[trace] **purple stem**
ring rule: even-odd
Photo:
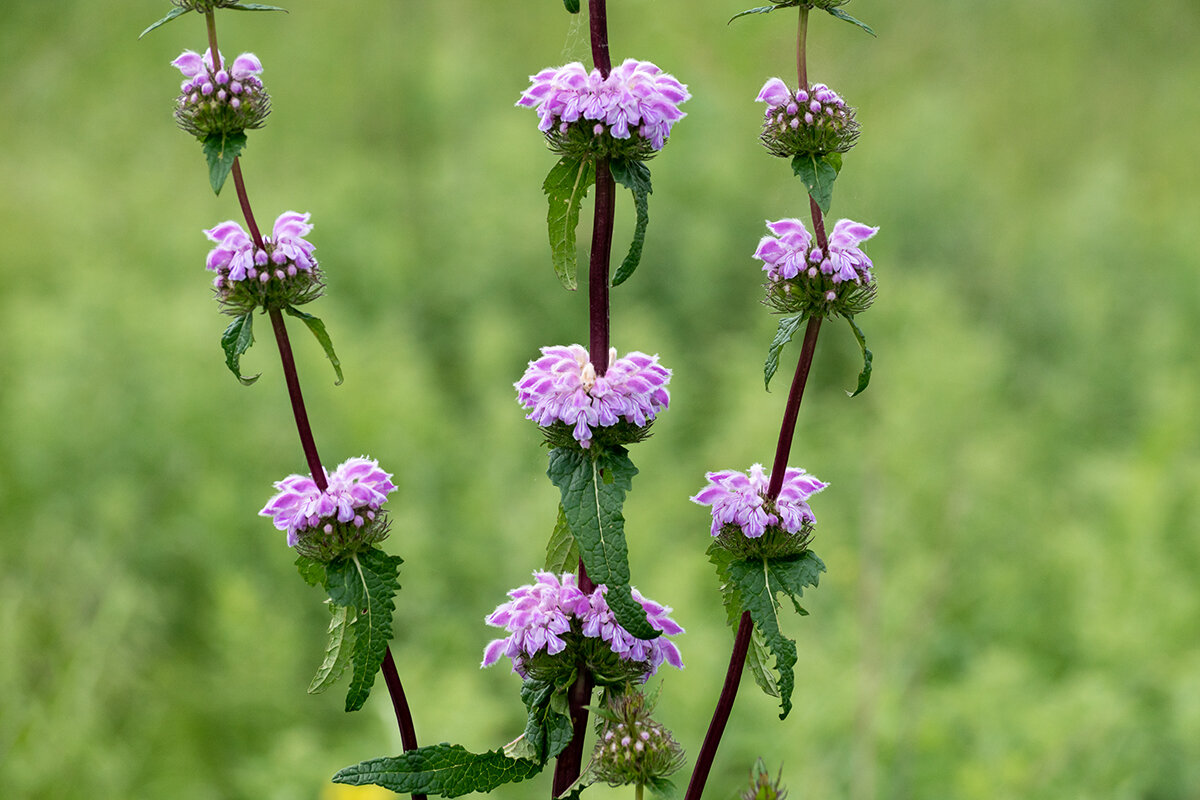
[[[270,309],[269,314],[279,351],[290,401],[305,457],[315,484],[323,492],[328,488],[328,482],[315,443],[302,396],[293,354],[282,313],[279,309]],[[413,720],[392,654],[388,646],[381,668],[393,705],[401,735],[402,745],[406,751],[418,748]],[[257,248],[263,249],[263,242],[252,211],[238,159],[234,160],[232,172],[240,206]],[[210,10],[206,15],[209,45],[216,67],[221,68],[214,13]],[[425,794],[413,794],[414,800],[426,800]]]
[[[604,375],[608,367],[610,343],[610,323],[609,272],[615,210],[615,183],[607,159],[598,159],[596,163],[595,206],[593,233],[589,272],[589,355],[598,377]]]
[[[735,699],[748,652],[753,626],[749,611],[745,611],[741,616],[724,685],[694,768],[684,800],[700,800]],[[819,315],[808,319],[800,354],[786,404],[767,493],[768,500],[775,500],[781,491],[800,406],[810,370],[822,320]],[[800,6],[797,36],[797,74],[800,89],[807,88],[806,43],[808,7]],[[829,250],[822,212],[810,195],[810,210],[817,242],[823,253]]]
[[[689,783],[684,800],[698,800],[701,796],[737,694],[751,638],[753,627],[749,611],[745,611],[741,616],[724,684]]]

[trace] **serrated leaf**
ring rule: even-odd
[[[508,757],[521,756],[530,758],[543,764],[563,751],[573,738],[573,728],[570,718],[555,708],[559,703],[554,703],[557,688],[547,680],[526,679],[521,688],[521,697],[527,708],[527,723],[524,733],[517,741],[521,744],[516,748],[504,748]]]
[[[622,508],[626,493],[632,487],[632,478],[638,471],[628,457],[625,448],[600,449],[598,445],[592,445],[598,452],[586,454],[575,449],[559,447],[550,451],[548,475],[561,492],[563,509],[588,573],[593,581],[607,586],[606,600],[618,623],[634,636],[651,640],[661,634],[648,623],[645,610],[632,598]]]
[[[221,345],[225,354],[227,366],[241,384],[247,386],[252,384],[259,378],[261,373],[250,377],[244,377],[240,372],[240,358],[250,347],[254,341],[252,329],[253,321],[253,312],[248,312],[235,318],[224,331],[221,338]]]
[[[778,679],[777,683],[782,711],[779,718],[786,718],[792,707],[791,696],[794,686],[794,667],[797,657],[795,642],[784,636],[779,627],[777,594],[783,593],[797,606],[804,587],[817,585],[819,575],[825,568],[820,559],[809,550],[801,554],[780,558],[758,558],[735,561],[727,568],[731,579],[736,585],[745,610],[749,611],[756,628],[760,632],[767,647],[775,657]]]
[[[557,521],[547,546],[546,571],[559,575],[576,569],[580,557],[578,547],[572,534],[563,508],[560,503]]]
[[[772,697],[779,698],[780,694],[778,683],[771,668],[765,642],[757,628],[753,631],[747,655],[747,664],[756,683],[765,694]]]
[[[310,557],[301,555],[296,559],[295,564],[301,576],[307,584],[314,587],[319,586],[323,586],[326,582],[326,568],[324,563]]]
[[[869,383],[873,367],[873,353],[867,348],[864,334],[849,315],[847,319],[863,354],[864,364],[863,368],[859,375],[857,386],[854,392],[846,392],[851,397],[859,395],[866,389]]]
[[[790,341],[806,318],[804,314],[796,314],[780,318],[777,331],[771,343],[764,365],[764,377],[765,385],[768,391],[770,382],[778,368],[779,359],[783,349]]]
[[[580,0],[563,0],[566,10],[570,13],[575,14],[580,12]]]
[[[572,291],[577,288],[576,274],[577,270],[576,233],[582,200],[586,197],[587,190],[595,182],[595,166],[591,160],[564,156],[551,170],[544,181],[543,190],[548,198],[549,207],[547,219],[549,241],[551,246],[553,265],[556,273],[565,288]]]
[[[857,26],[872,36],[876,36],[875,32],[868,26],[864,23],[846,13],[839,8],[833,7],[824,9],[829,13],[836,18],[849,22]]]
[[[175,19],[191,10],[191,9],[180,7],[174,7],[166,16],[147,27],[138,37],[139,40],[153,30]]]
[[[793,158],[792,165],[794,173],[805,183],[809,194],[824,213],[828,213],[832,200],[833,184],[839,172],[829,160],[827,156],[817,157],[811,154],[799,154]]]
[[[334,385],[341,385],[344,379],[339,359],[334,351],[331,340],[322,321],[315,316],[308,314],[289,305],[284,307],[284,311],[290,315],[301,320],[308,328],[320,344],[333,367],[337,378]]]
[[[522,781],[539,773],[544,767],[533,760],[508,758],[500,748],[483,754],[471,753],[461,746],[443,743],[408,751],[396,757],[371,759],[343,769],[333,776],[332,782],[353,785],[375,784],[401,794],[429,794],[452,798],[474,792],[487,793],[504,784]]]
[[[341,677],[350,661],[350,655],[353,647],[354,633],[352,625],[355,621],[350,609],[344,606],[338,606],[331,603],[330,608],[332,616],[328,632],[328,638],[323,661],[313,678],[307,690],[308,694],[317,694],[324,691]]]
[[[643,249],[648,220],[648,197],[652,193],[651,176],[648,168],[643,162],[624,159],[613,159],[610,163],[610,169],[615,180],[630,190],[633,195],[636,212],[635,229],[628,253],[616,273],[611,283],[613,287],[620,285],[630,277],[639,265]]]
[[[248,139],[243,131],[235,133],[212,133],[203,140],[203,148],[209,168],[210,183],[215,193],[219,195],[236,159],[244,149]]]
[[[223,7],[232,10],[259,11],[280,11],[286,13],[290,13],[285,9],[280,7],[255,3],[239,3],[241,4]]]
[[[383,660],[392,632],[392,613],[394,609],[394,596],[400,587],[397,579],[398,569],[403,559],[385,553],[377,548],[371,548],[348,557],[336,559],[327,565],[326,589],[335,604],[349,607],[357,611],[355,639],[352,655],[353,671],[346,700],[346,712],[358,710],[368,697],[376,674]]]
[[[717,542],[713,542],[708,549],[707,554],[711,563],[716,567],[718,576],[721,583],[722,598],[727,617],[727,623],[731,628],[737,625],[743,612],[742,603],[736,586],[730,577],[728,571],[729,565],[738,560],[736,556]]]

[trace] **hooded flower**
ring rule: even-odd
[[[785,157],[808,154],[820,157],[832,153],[842,153],[851,149],[859,134],[859,127],[854,117],[854,110],[846,104],[838,94],[824,84],[819,83],[793,92],[780,78],[771,78],[763,87],[755,101],[766,104],[761,140],[774,155]]]
[[[295,548],[308,534],[332,536],[337,528],[344,534],[366,529],[381,528],[383,522],[378,511],[395,488],[391,481],[391,475],[380,468],[377,461],[360,457],[349,459],[341,464],[331,473],[326,472],[327,488],[322,492],[311,477],[293,474],[274,484],[278,491],[259,512],[260,516],[272,517],[276,529],[287,532],[287,544]]]
[[[716,537],[726,525],[737,526],[746,538],[760,538],[770,527],[777,527],[790,534],[800,533],[805,523],[815,523],[815,517],[807,502],[810,496],[826,488],[827,484],[798,468],[787,467],[779,496],[772,503],[766,496],[770,480],[760,464],[754,464],[747,473],[727,470],[705,474],[710,484],[690,499],[695,503],[711,507],[712,519],[711,534]]]
[[[530,363],[522,379],[514,385],[521,405],[531,412],[526,417],[545,427],[561,422],[572,428],[573,438],[584,448],[589,447],[595,428],[615,425],[622,420],[640,427],[649,424],[660,411],[668,407],[669,395],[666,387],[672,372],[658,364],[658,357],[635,351],[617,359],[615,349],[610,349],[609,368],[603,376],[598,376],[586,349],[580,345],[542,347],[542,358]]]
[[[202,232],[216,245],[207,255],[206,268],[217,273],[213,284],[223,302],[242,310],[260,305],[299,305],[314,299],[321,287],[318,263],[314,256],[314,246],[304,238],[314,227],[308,222],[310,214],[286,211],[275,220],[271,236],[263,238],[263,249],[257,249],[248,233],[235,221],[226,221]]]
[[[829,252],[825,255],[816,244],[802,222],[797,219],[784,219],[774,222],[767,221],[767,229],[775,235],[761,238],[753,258],[764,262],[763,268],[771,283],[799,278],[818,279],[823,274],[834,284],[848,282],[865,285],[873,280],[870,271],[873,264],[858,245],[875,235],[879,229],[846,219],[838,220],[828,238]]]
[[[630,144],[635,154],[643,145],[651,151],[662,150],[674,124],[687,115],[677,107],[691,97],[685,86],[650,62],[628,59],[603,78],[599,70],[586,71],[581,63],[573,62],[562,67],[546,69],[531,77],[531,85],[517,102],[518,106],[536,108],[540,121],[539,128],[561,147],[574,126],[583,134],[581,141],[598,137],[620,140],[636,140]]]
[[[202,139],[214,133],[237,133],[249,128],[260,127],[270,110],[269,99],[258,76],[262,71],[261,61],[252,53],[242,53],[231,63],[218,53],[220,65],[214,65],[210,48],[202,55],[187,49],[171,63],[184,75],[175,115],[182,129]]]
[[[682,669],[682,661],[677,647],[663,636],[647,641],[635,638],[617,623],[604,598],[607,587],[599,586],[588,596],[578,588],[575,575],[567,572],[560,576],[547,572],[537,572],[535,584],[522,586],[509,592],[510,601],[499,606],[485,620],[488,625],[507,629],[509,636],[491,641],[486,647],[481,667],[491,666],[505,655],[512,660],[514,671],[525,677],[526,661],[544,651],[550,655],[557,655],[580,638],[602,640],[623,661],[645,663],[645,677],[653,675],[664,661]],[[669,615],[671,609],[647,599],[634,589],[632,594],[645,610],[652,627],[668,635],[682,634],[683,630]]]

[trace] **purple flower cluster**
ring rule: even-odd
[[[210,48],[203,56],[188,49],[171,63],[184,75],[175,115],[181,127],[188,132],[202,139],[213,133],[231,133],[261,126],[270,109],[269,99],[258,76],[263,70],[258,58],[250,53],[242,53],[231,63],[218,54],[220,66],[214,65]]]
[[[234,109],[241,107],[243,93],[253,94],[263,89],[263,84],[257,76],[262,72],[261,62],[254,54],[244,53],[238,56],[230,66],[220,52],[221,68],[215,70],[210,47],[202,56],[194,51],[186,50],[171,63],[186,77],[181,86],[181,90],[191,104],[197,104],[203,98],[215,97],[219,102],[227,102]]]
[[[828,485],[801,469],[790,467],[786,469],[782,489],[773,504],[765,498],[770,481],[760,464],[753,464],[748,473],[729,470],[707,473],[708,486],[690,499],[697,504],[711,506],[712,518],[711,534],[717,536],[727,524],[739,527],[746,538],[760,538],[770,527],[777,527],[791,534],[801,533],[805,522],[815,523],[815,516],[806,501],[811,495],[821,491]]]
[[[376,521],[379,510],[395,487],[391,482],[391,475],[380,468],[377,461],[361,457],[349,459],[338,466],[331,474],[326,471],[327,487],[323,493],[311,477],[293,474],[274,484],[278,491],[258,514],[272,518],[276,529],[287,532],[288,545],[294,547],[307,532],[319,530],[331,535],[338,524],[359,529]]]
[[[571,125],[578,122],[597,136],[607,133],[614,139],[630,139],[634,134],[650,143],[652,150],[661,150],[674,124],[686,115],[677,106],[691,97],[684,85],[652,63],[627,59],[604,79],[599,70],[586,71],[581,63],[573,62],[559,68],[548,68],[531,77],[532,84],[522,95],[516,105],[536,108],[540,120],[539,129],[546,133],[566,133]]]
[[[566,649],[573,635],[602,640],[623,660],[648,664],[646,677],[653,675],[664,661],[678,668],[683,668],[680,653],[674,644],[662,636],[649,641],[635,638],[617,623],[605,600],[606,586],[600,585],[590,594],[585,594],[578,588],[575,575],[567,572],[560,576],[547,572],[536,572],[536,583],[522,586],[509,592],[511,601],[500,605],[485,619],[488,625],[507,629],[509,636],[488,643],[481,667],[491,666],[505,655],[512,660],[514,671],[525,677],[525,661],[543,651],[553,656]],[[667,635],[682,634],[683,630],[669,615],[672,609],[646,599],[634,588],[633,597],[646,611],[651,626]],[[578,622],[579,635],[573,632],[572,620]]]
[[[854,119],[854,112],[835,91],[820,83],[793,92],[780,78],[770,78],[755,99],[766,104],[762,136],[764,143],[776,155],[791,156],[801,153],[823,154],[848,151],[858,137],[858,126]]]
[[[753,257],[764,262],[763,268],[772,283],[804,275],[813,280],[820,275],[828,277],[833,284],[848,282],[859,284],[870,283],[872,262],[859,247],[860,243],[874,236],[879,229],[846,219],[838,220],[828,238],[828,253],[823,253],[799,219],[785,219],[774,222],[767,221],[767,228],[775,235],[762,237]]]
[[[257,249],[247,232],[236,221],[226,221],[203,233],[217,245],[208,254],[206,267],[217,274],[214,284],[218,289],[239,281],[256,280],[264,284],[273,279],[282,281],[301,272],[312,273],[318,263],[313,256],[314,246],[304,238],[314,227],[308,222],[310,214],[286,211],[275,220],[271,237],[263,238],[263,249]]]
[[[651,356],[636,351],[618,359],[615,348],[610,350],[609,367],[603,377],[597,375],[586,348],[575,344],[542,348],[542,358],[531,362],[521,380],[514,385],[521,405],[531,411],[526,417],[545,427],[561,422],[573,427],[572,436],[584,448],[590,447],[594,428],[616,425],[622,419],[638,426],[645,426],[670,403],[666,387],[672,372],[659,364],[657,355]]]

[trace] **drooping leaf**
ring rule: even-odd
[[[645,235],[648,224],[648,199],[652,191],[650,170],[643,162],[625,159],[612,159],[609,164],[614,179],[632,191],[636,210],[636,220],[635,229],[628,253],[614,276],[611,286],[618,286],[630,277],[639,265],[644,245]]]
[[[301,555],[297,559],[295,564],[301,576],[307,584],[314,587],[319,586],[323,586],[326,582],[326,568],[324,563],[310,557]]]
[[[765,642],[761,633],[756,627],[752,634],[747,656],[747,664],[756,683],[765,694],[772,697],[779,698],[780,692],[777,679],[771,668]]]
[[[792,163],[794,174],[804,182],[810,195],[824,213],[828,213],[832,200],[833,184],[838,174],[838,169],[828,155],[820,157],[810,154],[799,154],[794,157]]]
[[[606,600],[620,625],[639,639],[652,639],[660,634],[648,622],[645,610],[632,598],[622,506],[637,470],[622,446],[604,450],[593,444],[599,452],[586,454],[572,448],[559,447],[550,451],[548,475],[561,492],[563,509],[588,573],[593,581],[607,586]]]
[[[547,680],[526,679],[522,686],[521,697],[526,706],[528,715],[526,728],[516,748],[505,748],[505,753],[511,757],[520,756],[544,763],[562,752],[570,742],[573,735],[573,727],[569,716],[555,708],[556,686]]]
[[[876,36],[875,32],[868,26],[835,6],[824,9],[830,14],[836,18],[849,22],[857,26],[872,36]]]
[[[221,345],[225,354],[227,366],[241,384],[247,386],[251,385],[259,378],[260,374],[245,378],[240,372],[240,358],[250,347],[254,341],[252,329],[253,320],[252,311],[236,317],[227,327],[221,336]]]
[[[572,534],[563,508],[560,503],[557,521],[547,546],[546,571],[559,575],[576,569],[580,557],[578,547]]]
[[[570,13],[575,14],[580,12],[580,0],[563,0],[566,10]]]
[[[153,30],[175,19],[191,10],[183,7],[174,7],[166,16],[147,27],[138,37],[139,40]]]
[[[851,397],[856,396],[864,391],[868,386],[872,372],[873,358],[872,352],[867,348],[864,334],[856,324],[852,317],[847,316],[847,320],[853,332],[863,354],[864,366],[858,377],[857,387],[854,392],[846,392]]]
[[[775,657],[778,679],[777,683],[782,711],[779,718],[784,719],[792,708],[791,695],[794,688],[794,667],[797,657],[795,642],[784,636],[779,626],[777,594],[782,593],[790,599],[796,609],[801,611],[798,600],[805,586],[816,586],[820,574],[825,568],[820,559],[809,550],[801,554],[779,558],[757,558],[735,561],[727,567],[730,578],[737,586],[744,608],[749,611],[756,628],[760,632],[767,647]]]
[[[341,385],[344,379],[339,359],[334,351],[331,340],[322,321],[315,316],[308,314],[288,305],[283,308],[289,315],[299,319],[306,325],[320,344],[333,367],[337,378],[334,385]]]
[[[354,638],[354,624],[356,617],[348,607],[330,604],[330,608],[332,616],[328,632],[328,638],[323,661],[313,678],[307,690],[309,694],[317,694],[324,691],[341,677],[350,661]]]
[[[799,327],[805,320],[805,314],[796,314],[780,318],[777,331],[772,341],[764,366],[764,375],[765,385],[768,391],[771,380],[778,368],[779,359],[783,349],[793,337]]]
[[[280,11],[286,13],[290,13],[285,9],[280,7],[255,3],[240,3],[236,5],[226,6],[224,7],[233,10],[256,11]]]
[[[394,595],[400,588],[397,578],[401,558],[387,554],[377,548],[370,548],[347,557],[336,559],[327,565],[326,589],[335,604],[349,607],[357,613],[355,639],[352,655],[353,671],[346,700],[346,711],[359,710],[368,697],[376,674],[383,660],[392,632],[392,613],[394,609]]]
[[[215,193],[219,195],[236,159],[244,149],[248,139],[243,131],[235,133],[212,133],[203,140],[203,148],[209,168],[210,183]]]
[[[778,6],[765,6],[759,7],[751,8],[736,14],[726,23],[729,24],[735,20],[742,17],[755,14],[765,14],[776,10]]]
[[[452,798],[474,792],[487,793],[504,784],[522,781],[539,773],[544,766],[533,760],[508,758],[500,748],[483,754],[471,753],[461,746],[443,743],[409,751],[399,756],[373,759],[343,769],[333,776],[332,782],[353,785],[375,784],[401,794],[421,793]]]
[[[577,270],[576,235],[582,201],[595,180],[595,166],[592,160],[565,156],[549,171],[542,188],[548,199],[549,207],[547,219],[549,238],[555,272],[566,289],[573,290],[577,288],[576,274]]]

